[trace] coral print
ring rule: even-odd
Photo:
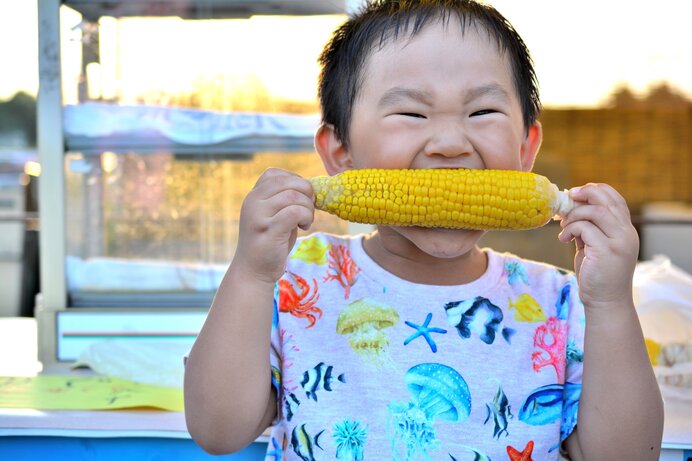
[[[278,283],[279,287],[279,311],[289,313],[294,316],[300,318],[307,318],[309,323],[307,328],[313,327],[317,319],[321,317],[323,313],[321,309],[315,305],[319,299],[319,295],[317,285],[317,281],[313,278],[313,287],[311,288],[307,281],[295,273],[287,272],[287,275],[296,282],[292,283],[286,278],[280,279]]]
[[[350,295],[350,290],[357,280],[360,269],[356,265],[351,257],[349,250],[343,245],[338,244],[330,246],[328,256],[328,267],[327,274],[324,279],[325,282],[332,280],[336,280],[344,289],[344,299],[348,299]]]
[[[563,383],[564,379],[566,360],[566,343],[567,327],[566,322],[560,320],[555,317],[550,317],[545,324],[538,327],[535,332],[534,337],[534,346],[543,350],[543,352],[537,351],[532,354],[533,368],[537,373],[542,367],[551,366],[555,369],[558,383]]]
[[[385,330],[399,323],[399,315],[394,309],[371,298],[362,298],[349,304],[341,311],[337,320],[336,330],[338,334],[348,336],[349,344],[356,354],[374,364],[382,365],[389,362],[388,352],[389,348],[389,340]]]
[[[291,259],[298,259],[308,263],[319,265],[324,265],[327,261],[327,250],[329,246],[329,243],[317,237],[313,237],[304,240],[298,244],[296,248],[290,256]]]

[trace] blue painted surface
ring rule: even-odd
[[[0,459],[5,460],[30,461],[34,460],[47,461],[59,460],[112,461],[189,461],[206,460],[259,461],[264,459],[267,444],[253,443],[244,450],[235,454],[215,456],[205,452],[190,439],[148,438],[97,438],[30,436],[2,436],[0,440]]]

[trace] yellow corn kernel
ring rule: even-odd
[[[510,170],[448,169],[417,169],[413,170],[381,169],[346,170],[339,175],[310,178],[316,196],[315,203],[316,208],[353,222],[395,226],[411,226],[491,230],[520,230],[540,227],[547,223],[553,216],[566,214],[574,205],[566,193],[560,190],[545,177],[534,173]]]

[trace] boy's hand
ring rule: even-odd
[[[241,207],[238,244],[234,262],[242,267],[242,271],[260,280],[273,284],[283,275],[287,258],[296,240],[298,228],[306,230],[311,226],[314,218],[314,194],[310,182],[294,173],[269,167],[260,177],[254,187],[247,195]]]
[[[632,298],[632,278],[638,256],[639,246],[638,234],[632,224],[628,207],[623,197],[608,184],[588,184],[580,188],[574,188],[569,191],[570,196],[578,205],[561,221],[562,231],[558,237],[560,241],[567,242],[574,240],[576,244],[575,269],[578,279],[581,299],[587,308],[597,306],[622,305],[624,301]]]

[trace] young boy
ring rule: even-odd
[[[379,226],[373,234],[348,237],[315,233],[296,242],[297,229],[309,229],[314,217],[314,194],[309,181],[294,174],[272,168],[264,173],[243,203],[237,251],[187,361],[185,391],[187,425],[194,439],[212,454],[241,450],[273,423],[267,458],[292,460],[369,459],[502,460],[556,460],[561,451],[576,460],[658,459],[663,425],[662,402],[633,304],[631,283],[639,242],[624,199],[607,184],[591,184],[569,191],[579,205],[562,220],[561,242],[576,241],[575,273],[476,246],[484,231]],[[469,0],[380,1],[370,4],[337,31],[321,56],[320,96],[324,122],[316,134],[315,145],[329,174],[364,168],[453,168],[531,170],[543,134],[537,119],[540,106],[531,60],[522,40],[495,9]]]

